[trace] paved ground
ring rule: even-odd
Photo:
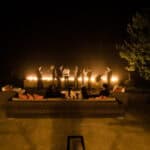
[[[87,150],[150,150],[150,113],[149,106],[139,106],[141,107],[132,108],[128,109],[126,116],[123,118],[92,118],[76,119],[68,118],[62,119],[64,118],[59,118],[29,119],[11,119],[5,118],[1,108],[0,123],[0,150],[12,150],[10,149],[17,150],[66,150],[67,136],[72,135],[79,135],[84,136],[85,145]]]

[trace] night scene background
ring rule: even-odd
[[[12,9],[12,11],[3,11],[0,16],[1,16],[0,31],[0,66],[1,70],[0,79],[3,80],[8,80],[10,76],[14,76],[23,79],[26,73],[33,70],[39,66],[44,65],[50,65],[52,64],[57,65],[62,64],[70,67],[74,67],[76,65],[90,67],[95,71],[104,72],[106,66],[111,66],[113,71],[119,74],[120,77],[127,75],[125,70],[126,62],[120,58],[117,50],[116,49],[116,44],[122,42],[127,36],[126,28],[132,17],[137,11],[142,11],[144,8],[135,8],[131,7],[127,8],[78,8],[72,7],[66,8],[62,8],[58,8],[48,9],[41,9],[34,10],[32,9],[29,11],[25,9]]]

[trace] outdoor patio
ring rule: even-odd
[[[149,119],[150,112],[149,105],[140,105],[140,106],[128,107],[125,117],[119,117],[107,118],[101,117],[91,118],[85,117],[87,118],[50,118],[26,119],[6,118],[3,113],[1,106],[0,125],[0,146],[2,150],[9,150],[13,148],[15,150],[66,150],[67,144],[67,136],[83,136],[86,150],[126,150],[130,149],[143,150],[149,150],[150,128],[150,117]]]
[[[90,149],[97,150],[126,150],[130,149],[143,150],[149,150],[150,128],[150,123],[149,114],[140,113],[138,108],[138,114],[135,109],[134,112],[130,112],[123,118],[95,118],[73,119],[70,118],[66,119],[61,118],[57,119],[10,119],[4,118],[0,120],[0,144],[2,150],[8,150],[12,148],[12,146],[14,150],[21,150],[19,149],[28,150],[66,150],[67,142],[67,136],[76,135],[80,135],[84,137],[84,139],[86,150],[92,150]]]

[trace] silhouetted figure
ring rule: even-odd
[[[71,91],[72,89],[69,85],[68,90],[68,97],[71,97]]]
[[[101,80],[102,75],[100,74],[99,73],[96,77],[96,82],[100,82]]]
[[[92,70],[88,68],[87,72],[88,82],[88,89],[91,89],[91,80],[92,74]]]
[[[55,66],[53,65],[52,64],[50,68],[52,75],[52,84],[55,85],[56,72]]]
[[[43,87],[42,76],[42,72],[41,74],[42,67],[39,67],[37,70],[36,74],[38,79],[37,83],[37,87],[38,89],[42,89]]]
[[[55,90],[54,86],[49,86],[46,92],[45,97],[46,98],[53,97]]]
[[[84,85],[81,89],[81,91],[83,99],[85,99],[89,98],[88,91],[86,87]]]
[[[85,77],[87,76],[87,72],[85,68],[83,68],[81,72],[82,80],[82,86],[86,85],[85,84]]]
[[[58,66],[56,69],[56,73],[57,83],[57,87],[60,88],[61,88],[61,79],[63,75],[63,66],[61,65],[62,66]]]
[[[69,79],[70,73],[70,69],[68,67],[63,69],[63,74],[65,81],[65,88],[68,88],[69,84]]]
[[[112,71],[110,67],[107,67],[106,70],[107,83],[110,89],[111,85],[111,81],[112,75]]]
[[[49,87],[46,92],[45,97],[46,98],[51,98],[62,97],[63,96],[60,91],[59,88],[54,87],[56,86],[49,86]]]
[[[102,86],[102,90],[100,92],[100,96],[109,96],[110,94],[109,88],[108,84],[105,84],[105,82]]]
[[[78,77],[80,76],[80,72],[78,66],[75,66],[74,75],[75,79],[74,84],[75,89],[78,89]]]

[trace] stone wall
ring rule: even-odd
[[[14,96],[15,96],[16,93],[14,92],[0,92],[0,118],[2,118],[6,117],[6,113],[5,112],[6,106],[8,99],[9,99]]]

